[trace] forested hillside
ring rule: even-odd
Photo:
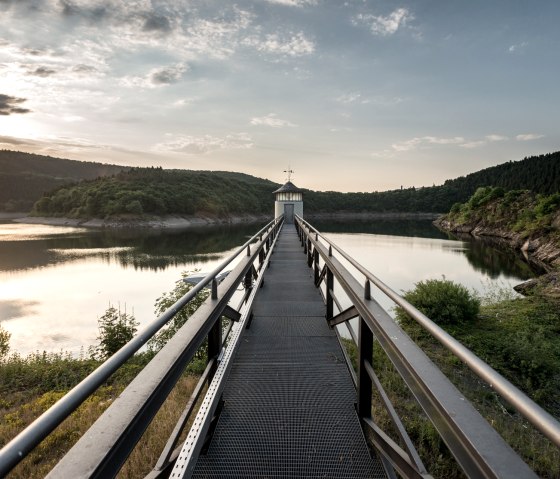
[[[70,160],[7,150],[0,150],[0,211],[29,211],[33,205],[43,194],[63,185],[86,179],[90,180],[103,176],[115,174],[128,168],[114,165]]]
[[[225,216],[236,214],[253,214],[270,213],[273,200],[272,193],[279,185],[272,182],[240,173],[179,170],[164,170],[160,168],[134,168],[116,175],[61,188],[41,198],[35,206],[35,213],[42,215],[59,215],[73,217],[104,217],[127,214],[137,215],[146,214],[158,215],[173,214],[183,214],[187,215],[206,214]]]
[[[526,158],[520,161],[506,163],[475,172],[463,177],[446,181],[443,185],[430,187],[412,188],[382,192],[362,193],[314,192],[307,194],[305,200],[305,212],[326,211],[385,211],[408,212],[447,212],[453,204],[466,202],[479,187],[488,186],[502,187],[506,190],[523,189],[543,194],[550,194],[560,191],[560,152]]]
[[[272,182],[240,173],[179,170],[163,170],[159,168],[134,168],[128,172],[117,166],[66,160],[14,152],[0,151],[0,208],[15,210],[24,206],[29,210],[34,200],[39,199],[44,192],[48,192],[35,207],[35,213],[45,215],[92,217],[104,217],[123,214],[191,214],[203,213],[225,216],[232,214],[258,214],[271,212],[273,199],[271,193],[279,186]],[[402,189],[382,192],[349,193],[305,191],[304,206],[306,214],[326,212],[428,212],[439,213],[448,211],[455,202],[464,203],[479,187],[496,186],[506,189],[527,189],[536,193],[549,194],[560,191],[560,151],[506,163],[451,180],[439,186]],[[113,175],[78,184],[68,185],[69,182],[106,176]]]

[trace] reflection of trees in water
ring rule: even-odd
[[[223,252],[239,246],[260,229],[263,225],[256,223],[254,224],[210,226],[180,230],[93,230],[82,233],[59,235],[52,235],[29,240],[0,242],[0,271],[9,271],[42,267],[52,264],[78,260],[85,258],[94,258],[109,262],[115,261],[125,267],[129,266],[139,269],[147,269],[160,270],[169,267],[214,260]]]
[[[495,279],[501,274],[517,277],[523,279],[528,279],[541,272],[538,266],[527,263],[521,253],[514,250],[510,247],[490,238],[475,239],[470,235],[461,235],[459,239],[467,242],[467,248],[461,249],[459,254],[464,254],[475,270],[483,273]],[[457,240],[457,236],[441,231],[432,224],[431,220],[401,219],[372,219],[368,220],[339,221],[331,220],[313,221],[313,225],[320,231],[338,233],[363,233],[439,239],[450,239]]]
[[[467,234],[465,235],[459,235],[459,239],[465,242],[467,246],[464,251],[467,259],[474,269],[487,275],[494,279],[501,274],[517,277],[526,280],[544,272],[537,265],[528,263],[523,256],[522,253],[515,250],[508,245],[496,239],[484,237],[479,237],[475,238]]]
[[[334,219],[335,220],[313,220],[312,225],[322,232],[339,233],[362,233],[411,237],[442,239],[447,239],[448,236],[435,227],[430,220],[408,219],[379,219],[357,220],[346,221]]]

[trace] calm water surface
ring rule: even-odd
[[[222,227],[209,227],[179,231],[100,231],[75,228],[7,223],[0,223],[0,323],[12,334],[11,348],[24,354],[36,350],[56,351],[61,349],[75,352],[96,343],[98,317],[112,304],[133,313],[141,325],[153,319],[153,303],[164,292],[171,290],[183,271],[198,269],[209,271],[259,229],[259,224]],[[450,239],[426,221],[379,221],[335,223],[315,222],[317,227],[395,290],[406,290],[422,279],[446,277],[482,292],[491,285],[512,286],[534,275],[522,259],[479,242],[464,242]],[[378,296],[383,305],[389,306],[389,302]]]

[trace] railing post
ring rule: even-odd
[[[207,359],[207,363],[213,359],[217,359],[221,353],[222,345],[222,320],[220,316],[216,321],[214,325],[208,334],[208,344]],[[209,385],[216,371],[219,363],[215,361],[210,371],[208,378],[208,383]]]
[[[319,268],[319,253],[316,247],[313,254],[314,272],[314,282],[317,287],[318,285],[320,273]]]
[[[360,316],[359,321],[359,335],[358,354],[359,359],[358,382],[358,414],[360,418],[367,418],[371,417],[372,396],[372,381],[365,366],[365,361],[372,362],[373,350],[373,334],[364,320]]]
[[[326,278],[326,316],[327,320],[332,319],[334,315],[334,301],[333,297],[332,292],[334,288],[334,276],[330,268],[327,267]]]

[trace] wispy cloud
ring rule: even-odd
[[[290,127],[295,127],[298,126],[289,121],[277,118],[276,114],[272,113],[262,117],[255,117],[250,120],[250,124],[256,126],[266,126],[275,128]]]
[[[180,81],[184,73],[188,70],[188,66],[184,63],[175,65],[157,68],[152,69],[145,77],[133,76],[129,76],[121,78],[121,85],[128,87],[133,87],[154,88],[168,85],[176,83]]]
[[[23,114],[28,113],[32,110],[19,106],[26,101],[26,99],[3,94],[0,94],[0,115],[5,116],[15,114]]]
[[[425,136],[423,137],[416,137],[406,141],[398,143],[392,145],[393,150],[398,151],[409,151],[422,146],[431,145],[455,145],[460,144],[465,142],[465,139],[462,137],[442,138],[431,136]]]
[[[54,69],[47,67],[42,66],[29,71],[28,74],[34,76],[44,77],[48,77],[56,73],[58,73]]]
[[[364,25],[368,26],[374,35],[385,36],[393,35],[401,28],[407,25],[408,22],[412,21],[414,17],[407,8],[398,8],[386,16],[369,14],[357,14],[352,20],[355,25]]]
[[[363,104],[369,103],[371,101],[368,99],[363,97],[361,93],[357,92],[346,93],[341,95],[334,100],[338,102],[344,104],[360,103]]]
[[[218,137],[210,135],[197,136],[183,135],[169,135],[169,141],[158,144],[153,149],[159,152],[179,152],[193,155],[202,154],[207,154],[215,151],[224,150],[249,149],[254,146],[252,139],[247,133],[233,133],[222,137]]]
[[[494,142],[503,141],[509,140],[509,137],[507,136],[496,134],[490,134],[485,137],[486,140],[490,142]]]
[[[309,55],[314,53],[316,47],[314,42],[306,37],[303,32],[294,33],[294,31],[286,34],[273,33],[262,36],[252,36],[245,39],[243,44],[254,48],[260,52],[290,57],[299,57]]]
[[[516,140],[519,141],[530,141],[539,139],[544,137],[546,135],[540,134],[531,133],[527,134],[520,134],[516,136]]]
[[[309,6],[307,5],[313,6],[317,5],[318,1],[316,0],[265,0],[266,2],[274,4],[278,4],[287,6],[298,7]]]
[[[523,51],[528,45],[528,42],[524,41],[522,43],[516,44],[511,45],[508,49],[509,53],[519,53]]]

